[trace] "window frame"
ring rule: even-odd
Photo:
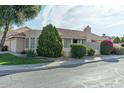
[[[26,38],[26,46],[24,47],[29,48],[29,38]]]
[[[71,39],[64,39],[64,48],[70,48],[71,43]]]
[[[30,43],[31,41],[30,45],[31,49],[35,48],[35,37],[31,37],[31,39]]]

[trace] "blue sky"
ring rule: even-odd
[[[34,19],[25,23],[23,26],[27,26],[31,28],[38,29],[42,29],[42,27],[50,23],[56,26],[56,27],[65,28],[81,30],[83,31],[84,27],[87,27],[85,26],[90,25],[92,29],[92,32],[98,34],[98,35],[102,35],[104,32],[106,35],[113,36],[123,36],[124,34],[124,6],[97,6],[93,5],[87,6],[89,5],[76,6],[64,5],[52,6],[48,5],[50,6],[43,6],[42,10],[41,11],[38,16]]]

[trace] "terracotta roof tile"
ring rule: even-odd
[[[57,28],[60,33],[61,37],[64,38],[70,38],[81,39],[85,38],[85,33],[83,31],[73,30],[67,29]]]
[[[17,29],[13,31],[9,31],[8,33],[8,37],[10,35],[12,35],[25,32],[28,31],[29,31],[33,30],[28,27],[23,27],[18,29]]]

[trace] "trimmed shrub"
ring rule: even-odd
[[[82,44],[72,44],[71,47],[71,56],[74,58],[83,58],[86,54],[86,47]]]
[[[115,37],[113,41],[115,43],[120,43],[121,41],[119,37]]]
[[[124,41],[124,37],[122,37],[121,42],[122,44]]]
[[[6,45],[2,47],[2,51],[8,51],[8,46]]]
[[[123,55],[124,53],[124,47],[115,47],[116,53],[118,55]]]
[[[113,45],[112,41],[108,40],[105,40],[101,42],[100,46],[100,50],[101,54],[106,55],[112,54],[111,53],[113,49]]]
[[[28,57],[32,57],[36,56],[36,53],[32,50],[28,50],[27,49],[26,54]]]
[[[56,28],[56,27],[51,24],[50,24],[46,26],[45,26],[42,31],[42,33],[39,37],[38,43],[37,52],[39,56],[52,57],[60,57],[62,54],[63,47],[62,40]]]
[[[26,54],[26,51],[22,51],[21,54]]]
[[[87,51],[87,55],[90,56],[94,56],[95,54],[95,50],[91,48],[88,48]]]

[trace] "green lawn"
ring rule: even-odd
[[[33,64],[42,63],[46,63],[53,62],[45,58],[41,58],[29,57],[18,57],[11,54],[0,54],[0,65],[13,65],[26,64]]]

